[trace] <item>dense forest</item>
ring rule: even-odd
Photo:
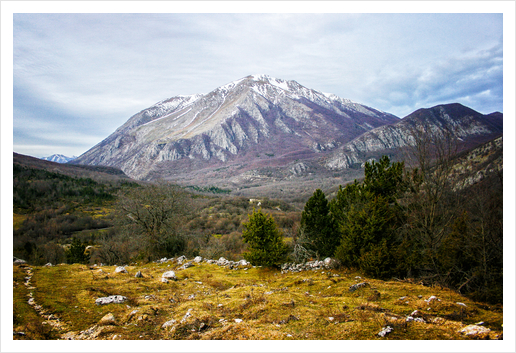
[[[501,170],[496,170],[470,185],[464,185],[458,164],[461,156],[442,148],[430,158],[426,151],[414,154],[418,163],[408,168],[402,161],[394,162],[386,157],[365,164],[363,179],[341,186],[336,193],[327,196],[319,189],[301,206],[266,198],[253,199],[231,196],[228,191],[215,188],[184,188],[164,183],[139,184],[126,180],[99,182],[88,178],[72,177],[44,170],[15,165],[13,198],[14,240],[14,255],[36,265],[66,262],[117,264],[154,261],[164,257],[183,255],[209,258],[246,259],[256,265],[278,267],[285,262],[303,262],[311,259],[336,258],[342,266],[359,270],[368,276],[384,279],[392,278],[452,288],[477,300],[502,302],[503,268],[503,180]]]

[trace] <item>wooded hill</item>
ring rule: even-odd
[[[281,200],[259,197],[253,199],[208,193],[209,187],[192,192],[169,184],[137,184],[115,173],[96,178],[66,176],[47,168],[39,168],[17,161],[14,167],[14,255],[36,265],[79,262],[111,265],[150,262],[161,258],[181,255],[238,260],[244,257],[253,258],[252,250],[256,248],[243,234],[257,231],[252,217],[255,212],[262,212],[272,219],[270,230],[281,235],[272,237],[282,250],[277,260],[263,265],[280,266],[282,262],[303,262],[313,258],[333,257],[339,260],[344,268],[352,268],[374,278],[407,278],[429,285],[441,285],[461,292],[481,301],[502,302],[503,270],[503,145],[501,137],[474,149],[456,154],[452,146],[445,143],[430,143],[413,156],[417,159],[417,168],[409,167],[400,162],[393,163],[387,158],[365,164],[365,179],[341,187],[339,191],[326,197],[323,190],[318,191],[303,205],[289,204]]]

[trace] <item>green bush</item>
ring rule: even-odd
[[[307,202],[301,216],[301,232],[304,246],[307,250],[315,253],[320,257],[324,258],[333,256],[336,249],[340,242],[340,237],[333,217],[330,211],[329,205],[324,193],[318,188]]]
[[[67,263],[71,264],[76,263],[80,263],[84,264],[88,263],[90,256],[85,253],[86,248],[86,244],[82,242],[77,238],[73,237],[70,248],[66,252]]]
[[[402,209],[396,202],[397,196],[403,188],[403,163],[391,163],[387,157],[383,157],[379,163],[365,164],[365,180],[361,183],[355,182],[339,189],[338,193],[331,203],[330,207],[337,220],[342,239],[340,244],[335,252],[335,256],[345,266],[359,269],[372,276],[382,278],[397,275],[400,267],[395,261],[400,243],[398,235],[398,230],[403,224],[405,216]]]
[[[284,244],[282,236],[272,216],[263,213],[260,208],[258,211],[254,210],[249,216],[249,221],[243,224],[244,228],[242,236],[244,240],[248,245],[248,250],[243,254],[245,259],[254,265],[258,266],[273,267],[277,267],[285,261],[288,250],[287,246]]]

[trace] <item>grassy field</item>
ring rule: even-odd
[[[126,266],[127,273],[115,273],[115,266],[60,265],[49,267],[14,267],[13,276],[14,316],[14,339],[172,340],[459,340],[472,339],[458,331],[468,325],[483,322],[481,326],[490,329],[482,338],[501,339],[503,332],[503,307],[474,302],[450,290],[400,281],[385,281],[363,278],[360,274],[344,269],[321,270],[286,273],[276,270],[250,267],[234,270],[203,262],[181,271],[176,263],[166,262]],[[96,305],[95,299],[113,295],[127,296],[127,301],[120,304]],[[167,270],[174,270],[178,280],[163,283],[160,276]],[[382,338],[377,334],[388,325],[393,330]],[[368,284],[355,291],[349,291],[352,285],[364,282]],[[136,271],[141,271],[143,278],[135,278]],[[31,295],[34,300],[31,305],[27,304]]]

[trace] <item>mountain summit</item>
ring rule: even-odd
[[[43,157],[40,159],[59,163],[67,163],[71,161],[76,158],[75,156],[71,157],[68,157],[61,154],[54,154],[52,155],[47,157]]]
[[[307,88],[294,81],[283,80],[264,75],[251,75],[218,87],[210,93],[173,97],[162,101],[136,114],[107,138],[76,159],[73,163],[112,166],[122,169],[130,177],[144,180],[177,178],[193,171],[233,166],[242,172],[257,166],[272,165],[285,165],[298,159],[313,159],[375,128],[400,121],[398,117],[333,95]]]
[[[209,93],[174,97],[161,101],[131,117],[111,135],[70,163],[116,167],[131,177],[142,180],[169,180],[182,185],[213,186],[236,189],[235,193],[249,195],[253,193],[274,194],[278,196],[310,194],[317,188],[329,188],[363,176],[362,167],[365,161],[377,159],[387,154],[393,159],[404,159],[403,150],[415,144],[411,132],[420,127],[425,134],[452,132],[453,139],[464,147],[473,147],[503,133],[503,113],[485,115],[457,103],[447,104],[417,110],[403,119],[343,98],[305,87],[296,82],[279,79],[264,75],[251,75],[221,86]]]

